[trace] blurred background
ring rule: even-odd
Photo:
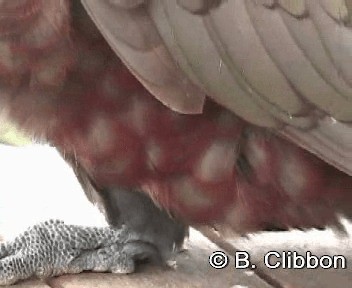
[[[86,225],[106,225],[104,218],[97,208],[88,201],[72,170],[60,156],[56,149],[47,145],[37,144],[17,130],[14,125],[3,120],[0,124],[0,173],[1,177],[0,194],[0,237],[5,240],[13,237],[31,225],[49,218],[61,219],[68,223]]]

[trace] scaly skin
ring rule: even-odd
[[[107,227],[98,228],[94,227],[83,227],[75,225],[66,225],[63,221],[55,220],[50,220],[33,226],[11,241],[0,244],[0,285],[11,285],[22,279],[26,279],[34,275],[43,278],[70,273],[79,273],[85,270],[100,271],[98,272],[109,271],[116,273],[130,273],[134,271],[135,265],[133,261],[156,255],[156,250],[146,244],[142,247],[135,238],[133,240],[133,233],[124,227],[120,229],[114,229]]]

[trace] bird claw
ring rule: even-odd
[[[75,274],[87,270],[101,272],[109,271],[113,273],[132,273],[135,269],[135,261],[146,259],[157,259],[158,255],[157,249],[153,245],[139,240],[139,237],[130,231],[124,226],[120,228],[102,227],[85,227],[74,225],[67,225],[63,221],[55,220],[52,220],[37,224],[31,227],[11,241],[0,244],[0,285],[10,285],[33,276],[44,278],[66,274]]]

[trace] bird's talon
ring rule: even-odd
[[[134,234],[129,232],[125,226],[119,229],[107,227],[98,228],[96,227],[87,227],[68,225],[61,221],[48,221],[35,225],[22,234],[17,237],[11,242],[4,243],[1,247],[2,252],[6,250],[7,254],[0,261],[0,285],[10,285],[15,283],[20,280],[27,279],[33,276],[44,278],[71,273],[69,274],[79,273],[85,270],[100,272],[110,271],[114,273],[125,274],[134,272],[135,268],[135,261],[151,256],[155,251],[149,245],[138,240],[134,239]]]

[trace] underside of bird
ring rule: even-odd
[[[5,275],[0,275],[1,283],[10,284],[34,274],[45,277],[66,272],[75,273],[87,269],[129,273],[134,268],[132,261],[160,253],[162,261],[169,257],[174,248],[181,245],[188,225],[209,225],[243,234],[272,227],[284,229],[318,227],[339,225],[339,215],[352,219],[352,127],[352,58],[351,1],[298,0],[294,1],[205,1],[84,0],[80,1],[58,0],[6,0],[0,2],[0,111],[34,139],[48,142],[55,146],[72,166],[89,199],[99,205],[111,226],[111,230],[82,232],[79,237],[72,237],[78,227],[66,227],[60,222],[49,222],[36,227],[0,249]],[[33,267],[17,255],[31,237],[50,244],[55,251],[27,251],[29,260],[35,253],[41,260],[65,247],[65,257],[52,258],[45,267]],[[23,263],[26,273],[13,276],[9,264]],[[56,237],[41,239],[37,231],[54,231],[61,240],[55,242]],[[119,256],[109,264],[101,265],[101,254]],[[78,252],[66,246],[65,237],[75,241]],[[90,245],[81,245],[87,237],[92,240]]]

